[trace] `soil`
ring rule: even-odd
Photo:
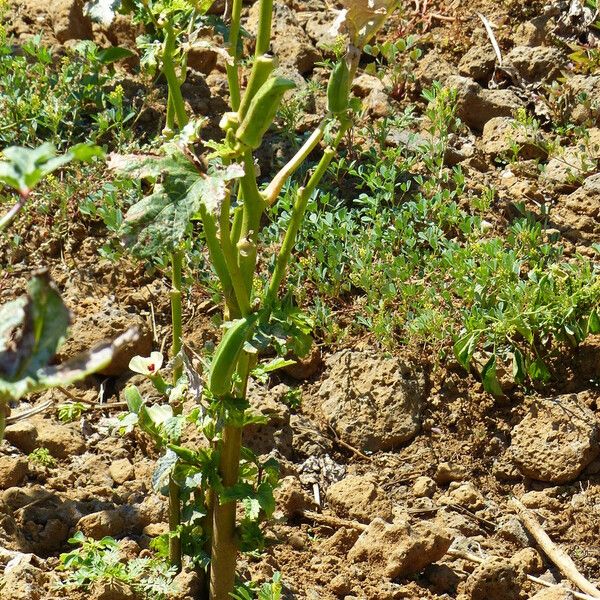
[[[420,349],[405,348],[386,356],[371,339],[349,340],[346,348],[321,348],[309,365],[251,392],[252,407],[272,417],[269,425],[253,426],[245,441],[258,452],[274,451],[283,468],[276,520],[268,525],[269,547],[261,557],[241,559],[240,576],[262,582],[281,570],[287,599],[346,600],[542,598],[541,587],[525,577],[532,574],[549,583],[564,582],[552,597],[567,597],[571,585],[541,552],[508,501],[513,495],[534,510],[548,535],[568,553],[586,578],[600,582],[600,428],[600,336],[592,336],[564,361],[554,386],[530,398],[514,387],[503,399],[493,399],[476,378],[450,361],[441,364]],[[457,141],[448,160],[461,165],[472,190],[488,182],[499,190],[495,226],[501,231],[516,202],[537,213],[541,196],[556,207],[551,225],[563,233],[568,253],[591,254],[591,245],[600,239],[600,181],[595,164],[600,152],[593,142],[600,139],[600,77],[577,74],[568,59],[570,41],[595,46],[597,35],[577,2],[458,1],[414,2],[389,24],[386,36],[421,34],[424,54],[415,71],[415,81],[391,95],[365,78],[355,92],[364,97],[372,121],[419,99],[419,91],[436,79],[458,88],[459,114],[470,129],[469,138]],[[166,528],[166,500],[152,492],[151,477],[157,456],[141,434],[112,435],[109,426],[126,383],[146,384],[127,370],[128,355],[103,373],[69,391],[77,400],[105,402],[73,424],[62,424],[53,409],[9,426],[0,448],[0,562],[5,568],[2,600],[134,597],[130,589],[96,589],[87,594],[56,589],[58,554],[68,549],[67,538],[78,530],[96,538],[109,535],[119,538],[124,557],[144,553],[152,537]],[[22,293],[30,273],[47,265],[73,313],[72,339],[63,351],[65,357],[135,323],[145,332],[129,356],[168,347],[168,281],[138,264],[124,260],[115,265],[97,257],[105,238],[101,226],[77,214],[59,234],[40,216],[21,224],[26,252],[1,247],[0,297],[4,302]],[[517,107],[536,109],[542,119],[552,119],[538,94],[549,79],[565,76],[563,85],[590,92],[591,103],[565,106],[574,121],[591,125],[589,146],[582,149],[576,140],[560,139],[569,152],[585,151],[595,165],[572,179],[561,156],[552,171],[552,157],[537,155],[536,145],[522,139],[522,163],[509,173],[493,161],[506,147],[506,131]],[[122,19],[112,32],[87,22],[77,1],[44,2],[22,0],[12,3],[8,30],[20,41],[42,29],[49,44],[66,44],[82,37],[133,47],[136,29]],[[287,42],[281,49],[282,67],[301,79],[315,73],[325,51],[314,43],[327,30],[322,0],[293,0],[276,8],[275,27]],[[216,308],[208,291],[194,288],[185,309],[185,337],[195,351],[219,335],[210,319]],[[194,75],[223,103],[223,67],[219,57],[198,56]],[[478,11],[494,24],[497,41],[508,62],[499,69]],[[290,386],[301,386],[301,408],[292,411],[279,400]],[[58,464],[44,468],[26,457],[40,447],[48,448]],[[30,400],[32,407],[51,399],[54,405],[65,400],[65,392],[52,391]],[[191,597],[192,579],[183,574],[173,600]],[[448,549],[490,557],[482,564],[448,553]],[[531,158],[548,162],[546,174],[523,168]],[[249,31],[256,11],[248,5]],[[26,554],[15,563],[12,552]],[[29,408],[24,402],[13,413]]]

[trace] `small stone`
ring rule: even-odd
[[[2,598],[6,598],[6,600],[42,600],[46,598],[45,588],[48,578],[46,573],[42,570],[30,564],[31,558],[23,557],[23,558],[6,566],[2,577],[0,577],[0,591],[2,591]]]
[[[367,523],[371,521],[376,517],[389,521],[393,518],[392,503],[383,490],[377,486],[374,480],[368,476],[354,476],[350,475],[328,488],[326,499],[339,517],[354,519]]]
[[[522,572],[526,574],[533,574],[540,573],[543,569],[544,565],[543,560],[539,552],[533,548],[527,547],[516,552],[510,559],[513,565],[519,569]]]
[[[387,523],[381,519],[375,518],[368,526],[366,531],[362,533],[348,554],[348,559],[352,562],[365,562],[372,571],[375,577],[379,576],[391,579],[407,576],[419,572],[429,564],[437,561],[445,554],[451,543],[452,539],[446,529],[432,522],[422,521],[412,525],[405,521],[395,522],[391,524]]]
[[[573,189],[575,187],[579,187],[587,175],[593,172],[596,166],[596,161],[590,157],[587,151],[583,151],[578,148],[565,148],[560,155],[551,157],[540,174],[540,182],[544,183],[553,187],[556,191]]]
[[[486,504],[484,498],[471,482],[466,482],[462,483],[452,482],[447,493],[439,498],[439,504],[459,505],[472,511],[476,511],[482,509]]]
[[[571,591],[567,589],[561,585],[554,585],[550,588],[546,588],[541,590],[531,597],[530,600],[573,600],[574,597]]]
[[[452,568],[447,565],[434,563],[427,566],[424,571],[423,576],[429,583],[436,594],[445,594],[454,597],[459,583],[461,582],[461,577]]]
[[[279,484],[274,493],[276,502],[277,510],[282,511],[287,518],[292,518],[302,511],[308,509],[314,508],[314,502],[310,496],[305,492],[298,478],[292,476],[288,476],[280,480]]]
[[[98,540],[106,536],[115,537],[123,532],[125,525],[124,520],[118,510],[104,510],[86,515],[80,518],[76,525],[76,529],[82,532],[85,536],[94,538]]]
[[[483,83],[487,83],[493,74],[497,59],[494,51],[490,44],[484,47],[478,46],[471,46],[460,60],[458,65],[459,73],[465,76],[470,77],[476,81]]]
[[[503,538],[518,545],[525,546],[529,544],[529,539],[528,534],[518,518],[513,515],[502,515],[497,522],[497,532],[498,536]]]
[[[377,77],[366,73],[362,73],[353,80],[352,85],[352,92],[357,96],[361,98],[365,98],[374,90],[379,90],[383,91],[384,87],[382,81]]]
[[[37,438],[38,434],[35,426],[30,420],[23,420],[7,426],[4,435],[6,440],[25,454],[29,454],[38,447],[37,442]]]
[[[344,596],[349,593],[352,589],[352,584],[348,580],[347,576],[342,574],[338,574],[330,581],[329,587],[333,593],[339,596]]]
[[[0,489],[4,490],[8,488],[17,486],[20,484],[27,474],[28,468],[28,462],[22,457],[0,456]]]
[[[434,478],[435,482],[439,485],[446,485],[454,481],[463,481],[466,477],[466,473],[463,467],[446,462],[442,462],[438,464]]]
[[[429,477],[425,476],[419,476],[415,481],[413,485],[412,491],[414,496],[418,498],[422,498],[424,497],[431,498],[434,494],[437,488],[435,481]]]
[[[143,528],[143,533],[150,537],[157,537],[169,533],[169,528],[167,523],[151,523]]]
[[[172,580],[171,589],[167,600],[193,600],[201,596],[201,583],[197,572],[193,571],[183,570]]]
[[[518,156],[524,160],[537,159],[545,159],[547,155],[542,134],[538,131],[531,130],[514,119],[509,117],[494,117],[484,125],[480,145],[483,152],[492,158],[510,155],[513,151],[513,146],[517,147]]]
[[[134,468],[128,458],[124,458],[112,462],[109,468],[109,473],[114,482],[119,485],[134,478],[135,474]]]
[[[288,538],[288,544],[294,549],[298,551],[302,551],[302,550],[306,549],[306,541],[302,535],[294,533]]]
[[[519,600],[522,588],[526,581],[525,575],[521,572],[507,559],[493,557],[487,560],[476,568],[466,581],[467,597],[471,600]]]
[[[561,69],[565,63],[563,53],[559,48],[551,46],[516,46],[505,56],[505,62],[513,66],[524,79],[529,82],[548,82],[556,78],[561,73]]]

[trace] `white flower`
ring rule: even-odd
[[[152,352],[149,357],[136,356],[131,359],[129,365],[129,369],[137,373],[149,376],[153,376],[156,375],[162,366],[163,362],[163,355],[159,352]]]
[[[332,35],[337,35],[342,32],[348,33],[351,43],[358,48],[363,48],[375,34],[383,25],[388,16],[393,10],[397,4],[397,0],[340,0],[344,8],[338,12],[337,17],[331,29]]]

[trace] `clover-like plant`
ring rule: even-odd
[[[243,427],[257,419],[249,414],[246,396],[249,377],[256,372],[258,377],[287,364],[287,354],[306,354],[310,345],[310,322],[279,296],[297,235],[309,201],[314,195],[352,121],[355,103],[350,101],[351,86],[364,45],[370,41],[393,8],[394,2],[378,0],[347,0],[334,25],[347,34],[346,51],[333,67],[327,89],[327,114],[290,160],[263,189],[259,188],[253,153],[259,148],[274,120],[283,97],[296,84],[276,74],[276,58],[269,54],[273,0],[260,0],[259,20],[252,66],[245,91],[240,89],[240,35],[242,0],[233,0],[228,17],[227,50],[231,59],[228,69],[231,110],[220,120],[224,136],[220,141],[204,142],[214,150],[206,161],[200,161],[192,151],[193,127],[187,126],[155,155],[112,156],[110,164],[116,171],[149,182],[152,192],[129,209],[124,221],[123,240],[142,259],[170,254],[172,277],[172,380],[166,381],[160,371],[162,358],[136,359],[130,367],[147,375],[164,398],[163,404],[149,405],[134,386],[125,391],[131,414],[123,422],[124,429],[138,424],[163,451],[154,479],[155,488],[168,491],[170,507],[169,555],[173,566],[180,567],[182,551],[209,572],[204,595],[212,600],[229,600],[234,589],[237,551],[264,547],[261,521],[272,514],[275,507],[273,490],[278,478],[273,460],[262,461],[241,443]],[[182,319],[182,280],[185,262],[183,242],[193,237],[195,221],[202,224],[202,238],[222,292],[224,333],[202,377],[191,366],[183,348]],[[287,229],[274,256],[257,247],[265,209],[277,201],[284,186],[323,140],[325,146],[317,164],[297,190]],[[185,421],[195,423],[207,440],[203,448],[188,448],[180,444]],[[255,275],[260,262],[274,265],[265,282]],[[259,364],[260,354],[275,349],[278,358]],[[191,398],[193,409],[185,415],[182,410]],[[237,503],[243,504],[243,516],[238,520]]]

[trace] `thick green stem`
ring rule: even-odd
[[[217,500],[213,509],[213,529],[211,559],[210,600],[230,600],[234,585],[238,546],[236,527],[236,501],[221,503]],[[234,486],[238,481],[242,434],[242,428],[234,425],[225,425],[220,443],[219,472],[224,487]],[[250,358],[247,353],[243,353],[239,361],[237,369],[238,381],[235,392],[237,397],[244,398],[246,394],[248,378],[250,369]]]
[[[188,118],[185,109],[185,105],[181,91],[181,83],[179,78],[176,73],[173,58],[176,48],[176,35],[171,23],[167,21],[164,27],[166,35],[162,60],[162,70],[167,80],[169,91],[169,98],[172,105],[179,128],[183,128],[188,122]]]
[[[260,87],[265,83],[275,67],[275,61],[273,57],[269,55],[255,57],[250,77],[238,110],[240,122],[242,121],[248,109],[252,99]]]
[[[231,14],[231,19],[228,44],[228,51],[232,59],[232,64],[227,64],[226,67],[230,96],[230,103],[233,111],[237,111],[240,105],[240,92],[238,62],[238,45],[240,28],[242,0],[233,0]]]
[[[268,53],[270,47],[271,29],[273,6],[273,0],[260,0],[258,29],[256,39],[255,56],[259,56]]]
[[[171,305],[172,323],[172,342],[171,353],[172,357],[178,356],[183,344],[182,307],[182,280],[183,254],[182,250],[176,250],[171,256],[172,270]],[[179,532],[181,521],[181,502],[179,485],[170,477],[169,484],[169,527],[171,535],[169,539],[169,563],[179,571],[181,570],[182,555],[181,538]],[[173,371],[173,386],[177,383],[182,374],[182,366],[176,366]],[[173,407],[174,414],[180,414],[183,407],[179,405]]]

